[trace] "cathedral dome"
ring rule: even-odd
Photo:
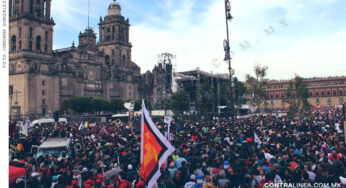
[[[119,3],[115,0],[109,5],[108,12],[108,16],[117,15],[121,15],[121,8]]]

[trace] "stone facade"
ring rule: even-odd
[[[334,106],[344,104],[346,101],[346,76],[340,77],[316,78],[304,79],[310,94],[308,100],[310,104],[320,106]],[[287,108],[288,104],[282,101],[286,98],[286,91],[289,86],[289,79],[284,81],[269,81],[265,87],[266,91],[266,97],[268,105],[266,106],[269,108]],[[263,103],[260,107],[264,107]]]
[[[121,7],[117,2],[113,1],[109,6],[107,15],[103,20],[101,16],[99,25],[100,29],[99,42],[96,42],[96,35],[92,29],[88,28],[79,34],[79,45],[76,47],[73,42],[71,47],[62,49],[52,50],[54,21],[50,16],[51,0],[10,0],[10,21],[9,25],[10,49],[9,84],[10,90],[9,99],[10,103],[9,107],[10,115],[21,118],[48,114],[57,111],[65,112],[66,108],[66,101],[73,96],[86,96],[94,98],[103,98],[108,99],[112,98],[131,99],[135,99],[139,98],[138,86],[141,78],[140,69],[135,63],[131,61],[131,49],[132,45],[129,41],[129,20],[124,18],[121,14]]]

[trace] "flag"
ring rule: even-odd
[[[91,125],[93,127],[95,127],[96,126],[96,122]]]
[[[262,144],[261,140],[260,140],[256,134],[255,132],[254,135],[254,139],[255,143],[260,144]]]
[[[157,184],[157,179],[161,176],[160,169],[161,165],[166,161],[169,155],[174,152],[174,148],[169,142],[161,133],[155,125],[151,119],[148,112],[145,107],[144,100],[142,100],[142,107],[141,130],[141,168],[140,175],[142,179],[144,179],[147,187],[151,188],[152,186]]]
[[[90,122],[89,124],[89,128],[91,128],[93,124]]]
[[[82,121],[78,129],[79,130],[81,130],[85,127],[83,127],[83,123]]]
[[[85,122],[85,128],[88,128],[88,122]]]
[[[168,124],[167,137],[166,137],[170,142],[170,129],[171,123],[170,125],[171,119],[171,118],[167,116],[165,116],[164,119],[164,123],[167,123]]]

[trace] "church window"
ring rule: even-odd
[[[29,50],[32,51],[32,41],[29,41]]]
[[[11,50],[14,51],[16,50],[16,36],[13,35],[11,39]]]
[[[20,39],[22,34],[22,29],[23,28],[19,27],[19,32],[18,33]]]
[[[33,36],[33,31],[32,27],[30,27],[29,32],[29,37],[32,38]]]
[[[36,50],[41,50],[41,36],[37,36],[36,41]]]
[[[109,58],[108,54],[105,58],[105,62],[108,66],[109,64]]]
[[[20,51],[22,47],[21,40],[19,40],[19,49]]]
[[[33,0],[30,0],[30,13],[33,13]]]
[[[112,55],[114,55],[114,49],[112,49]]]
[[[124,54],[122,58],[123,65],[125,65],[126,58]]]
[[[48,31],[46,31],[45,34],[45,39],[47,43],[48,40]]]

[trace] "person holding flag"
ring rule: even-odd
[[[150,188],[157,185],[157,180],[161,174],[160,170],[160,166],[167,160],[168,156],[172,154],[175,149],[165,137],[161,133],[155,125],[152,120],[146,108],[143,99],[142,102],[142,107],[141,130],[141,159],[140,157],[141,164],[140,177],[145,181],[145,185]]]

